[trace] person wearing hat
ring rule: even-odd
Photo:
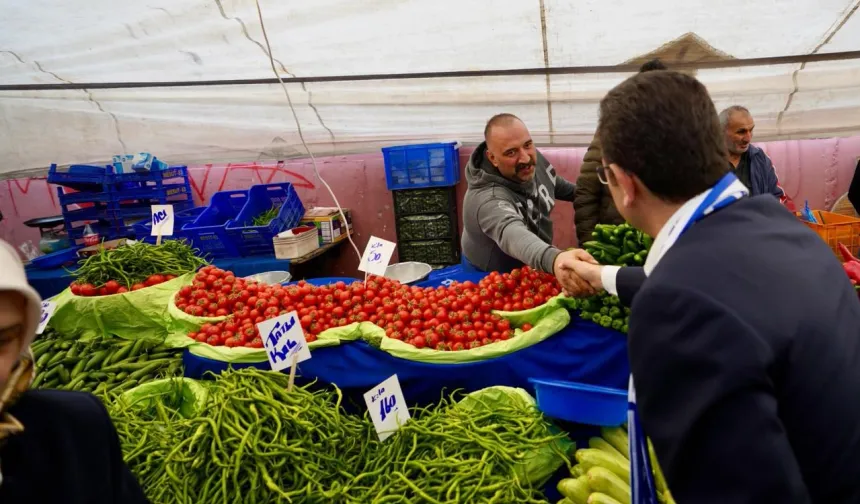
[[[16,251],[7,243],[0,239],[0,503],[135,504],[148,502],[134,476],[123,461],[117,434],[105,407],[95,396],[81,392],[29,389],[36,372],[30,345],[34,339],[41,315],[41,298],[27,282],[23,265]]]

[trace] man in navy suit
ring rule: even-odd
[[[860,303],[837,259],[823,241],[769,195],[752,196],[729,168],[718,116],[704,86],[690,76],[662,70],[636,75],[614,88],[600,103],[599,135],[603,148],[603,173],[617,207],[628,222],[656,238],[643,270],[618,273],[621,285],[625,274],[647,274],[632,303],[628,343],[638,416],[655,449],[673,495],[679,503],[860,503]],[[579,264],[573,266],[599,272],[599,267]]]

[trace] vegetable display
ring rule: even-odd
[[[372,277],[366,283],[356,282],[350,285],[342,282],[326,286],[315,286],[302,282],[289,287],[261,284],[237,278],[231,273],[212,266],[206,266],[197,273],[191,286],[182,287],[175,299],[177,308],[193,316],[230,316],[225,321],[204,324],[199,331],[187,333],[190,338],[213,345],[240,346],[263,348],[256,324],[284,313],[296,311],[308,342],[315,341],[323,331],[357,322],[371,322],[385,329],[386,336],[406,342],[418,348],[430,348],[438,350],[466,350],[509,339],[515,334],[510,322],[495,314],[493,310],[516,311],[532,308],[542,304],[559,293],[559,288],[553,277],[526,267],[505,274],[491,273],[477,284],[466,282],[431,288],[410,287],[389,279]],[[528,323],[521,327],[525,332],[531,328]]]
[[[575,454],[577,464],[571,467],[571,477],[563,479],[558,483],[557,488],[564,498],[558,504],[631,504],[630,467],[627,431],[620,427],[610,428],[603,427],[601,431],[601,437],[592,437],[588,443],[589,447],[577,450]],[[658,499],[661,504],[675,504],[667,485],[649,440],[649,452]]]
[[[588,252],[599,262],[605,265],[628,266],[643,266],[654,240],[649,236],[634,228],[626,223],[618,225],[597,224],[593,233],[594,240],[583,243],[583,248]],[[629,308],[622,306],[618,298],[605,292],[582,300],[578,303],[580,318],[627,334],[630,312]]]
[[[159,245],[154,245],[143,242],[133,243],[102,251],[79,261],[79,268],[70,273],[76,278],[70,287],[73,294],[81,296],[100,296],[124,293],[159,284],[195,270],[207,263],[195,254],[196,250],[180,240],[168,240]]]
[[[144,407],[138,407],[123,396],[108,407],[120,438],[124,459],[138,479],[148,498],[155,504],[198,502],[390,503],[493,502],[546,502],[524,471],[536,449],[552,449],[561,438],[533,407],[515,405],[472,412],[457,407],[450,399],[420,411],[393,436],[381,444],[370,420],[342,412],[338,389],[315,390],[299,387],[288,390],[287,375],[253,369],[226,372],[207,384],[206,407],[194,408],[195,414],[184,417],[178,404],[180,387],[167,387],[160,402],[148,393]]]
[[[618,225],[598,224],[592,234],[594,240],[583,243],[582,248],[588,252],[601,264],[624,266],[643,266],[653,241],[651,237],[625,223]]]
[[[49,329],[31,347],[36,360],[37,375],[33,383],[34,388],[66,389],[98,393],[105,392],[119,392],[156,378],[182,375],[181,350],[166,347],[147,340],[126,340],[118,338],[107,338],[81,341],[72,336],[65,336]]]

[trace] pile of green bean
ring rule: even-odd
[[[121,440],[124,457],[141,484],[148,498],[155,504],[202,502],[383,503],[469,503],[547,502],[523,471],[538,450],[550,448],[566,460],[567,456],[556,445],[563,435],[557,434],[533,407],[497,405],[471,412],[453,406],[451,397],[430,408],[414,410],[415,417],[382,444],[368,418],[345,414],[341,409],[341,395],[337,389],[316,390],[301,386],[287,392],[287,375],[251,369],[226,372],[209,383],[209,395],[199,417],[183,418],[176,410],[175,397],[150,407],[152,411],[142,412],[120,400],[109,407]]]
[[[560,442],[565,436],[553,431],[551,426],[534,407],[523,404],[491,404],[472,412],[455,406],[451,397],[430,408],[414,411],[415,418],[403,425],[397,433],[380,445],[364,476],[366,488],[358,488],[355,480],[347,502],[456,503],[464,502],[475,503],[546,503],[546,499],[527,477],[527,464],[542,450],[550,449],[563,460],[570,461]]]
[[[71,272],[78,283],[100,286],[111,280],[115,280],[129,289],[135,284],[143,282],[152,275],[180,275],[194,271],[208,263],[197,255],[198,251],[181,240],[168,240],[157,246],[143,242],[139,242],[101,251],[80,261],[78,269]]]
[[[128,340],[117,338],[100,338],[81,342],[75,335],[63,335],[48,328],[31,347],[36,359],[37,373],[33,383],[34,388],[66,389],[97,393],[106,392],[116,393],[157,378],[182,375],[181,349],[169,348],[155,342],[144,340]]]
[[[346,483],[352,480],[369,459],[375,433],[371,425],[360,418],[340,413],[340,391],[313,391],[297,387],[287,393],[288,378],[285,374],[247,369],[223,373],[213,383],[203,416],[186,419],[175,413],[154,421],[147,415],[141,415],[120,402],[111,407],[111,413],[120,436],[125,460],[136,475],[148,497],[155,504],[202,502],[295,502],[322,503],[341,502],[347,490]]]

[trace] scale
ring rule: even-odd
[[[39,228],[41,237],[39,243],[39,249],[45,254],[47,254],[71,247],[71,242],[65,230],[63,216],[58,216],[44,217],[27,220],[23,224],[31,228]]]

